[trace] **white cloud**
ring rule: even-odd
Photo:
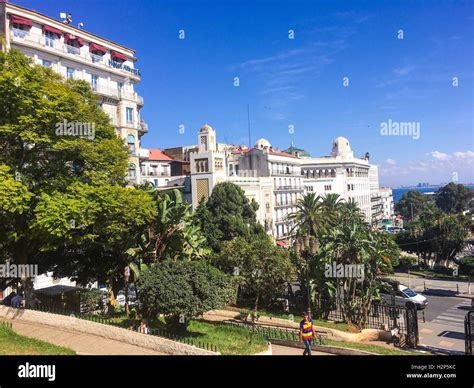
[[[395,74],[398,76],[404,76],[409,74],[416,68],[413,66],[408,65],[400,68],[397,68],[393,70],[394,74]]]
[[[455,172],[460,182],[466,183],[474,181],[474,151],[470,150],[447,153],[436,150],[426,154],[426,158],[422,160],[413,160],[404,162],[390,163],[395,161],[391,159],[387,159],[384,165],[380,166],[379,171],[381,180],[399,184],[415,184],[418,182],[424,182],[437,183],[451,181]]]
[[[433,151],[428,154],[433,158],[433,159],[441,161],[446,161],[452,158],[451,157],[451,156],[445,153],[437,151]]]
[[[386,163],[390,165],[395,165],[396,163],[397,162],[393,159],[390,158],[386,159]]]

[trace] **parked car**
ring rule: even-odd
[[[417,293],[411,289],[401,284],[397,283],[394,288],[394,292],[395,306],[406,307],[408,302],[413,302],[416,306],[419,311],[427,307],[428,301],[424,296]],[[392,304],[393,300],[392,294],[388,293],[380,293],[382,299],[388,304]]]

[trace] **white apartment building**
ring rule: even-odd
[[[147,125],[140,116],[140,109],[144,106],[143,98],[136,93],[135,86],[141,79],[140,71],[135,67],[136,58],[134,50],[40,13],[11,3],[0,1],[0,46],[3,51],[14,47],[32,59],[34,63],[51,68],[65,78],[79,79],[88,82],[100,98],[99,102],[104,112],[109,115],[112,124],[129,149],[129,165],[128,178],[130,185],[141,182],[139,157],[141,136],[148,131]]]
[[[141,79],[140,71],[135,67],[136,58],[134,50],[40,13],[11,3],[0,0],[0,50],[17,49],[32,59],[33,63],[49,67],[67,79],[71,78],[83,80],[89,83],[99,98],[100,107],[108,114],[117,134],[129,148],[129,161],[128,180],[130,185],[140,182],[140,137],[148,131],[147,125],[140,116],[140,110],[144,104],[143,98],[136,93],[135,86]],[[57,286],[73,286],[77,284],[65,278],[53,280],[52,273],[39,275],[35,280],[35,289],[40,289]],[[4,297],[12,290],[6,289]]]
[[[304,191],[303,182],[300,165],[301,162],[299,158],[289,153],[275,150],[267,139],[258,139],[254,148],[234,153],[233,157],[235,165],[238,166],[237,173],[238,177],[254,177],[262,179],[270,179],[272,186],[272,201],[259,204],[261,209],[263,207],[268,207],[272,210],[270,218],[268,213],[265,224],[276,240],[285,240],[292,236],[293,223],[288,219],[288,215],[296,211],[296,206],[298,199],[302,197]]]
[[[313,192],[319,195],[334,193],[338,194],[347,202],[356,203],[363,213],[367,221],[371,223],[372,212],[371,191],[371,184],[369,176],[370,165],[368,159],[368,155],[364,158],[355,158],[349,142],[345,137],[337,137],[333,142],[331,155],[317,158],[305,158],[301,159],[301,168],[304,178],[304,185],[306,192]]]
[[[206,124],[199,131],[198,135],[199,151],[190,153],[191,169],[191,187],[193,208],[196,208],[201,200],[207,200],[211,194],[215,185],[221,182],[230,181],[242,188],[248,200],[254,200],[260,205],[257,214],[257,219],[265,228],[267,232],[272,234],[278,241],[289,237],[292,224],[286,217],[289,213],[296,210],[296,202],[303,192],[302,178],[299,166],[299,159],[287,153],[274,151],[270,143],[264,139],[258,140],[254,148],[250,149],[242,146],[223,145],[219,147],[214,129]]]
[[[369,169],[369,177],[371,196],[371,224],[374,228],[381,227],[383,222],[383,207],[381,195],[379,189],[379,182],[378,167],[375,165],[371,165]]]
[[[158,149],[146,149],[142,148],[140,151],[141,165],[141,173],[142,183],[146,181],[150,182],[156,187],[165,187],[172,180],[178,177],[172,177],[171,172],[171,163],[174,159],[167,155],[162,150]]]
[[[381,197],[383,213],[383,219],[386,220],[392,220],[394,216],[394,203],[393,198],[392,189],[388,187],[382,187],[378,189]]]

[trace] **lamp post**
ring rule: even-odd
[[[295,242],[295,251],[298,256],[305,259],[306,263],[307,292],[307,304],[308,313],[311,317],[311,308],[310,285],[310,274],[309,261],[311,257],[315,255],[319,247],[318,241],[314,237],[307,235],[303,237],[298,237]]]

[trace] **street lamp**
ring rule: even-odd
[[[295,242],[295,251],[298,256],[305,259],[306,263],[307,287],[307,293],[308,313],[311,317],[311,307],[310,286],[309,259],[317,253],[319,247],[319,243],[314,237],[307,235],[303,237],[298,237]]]

